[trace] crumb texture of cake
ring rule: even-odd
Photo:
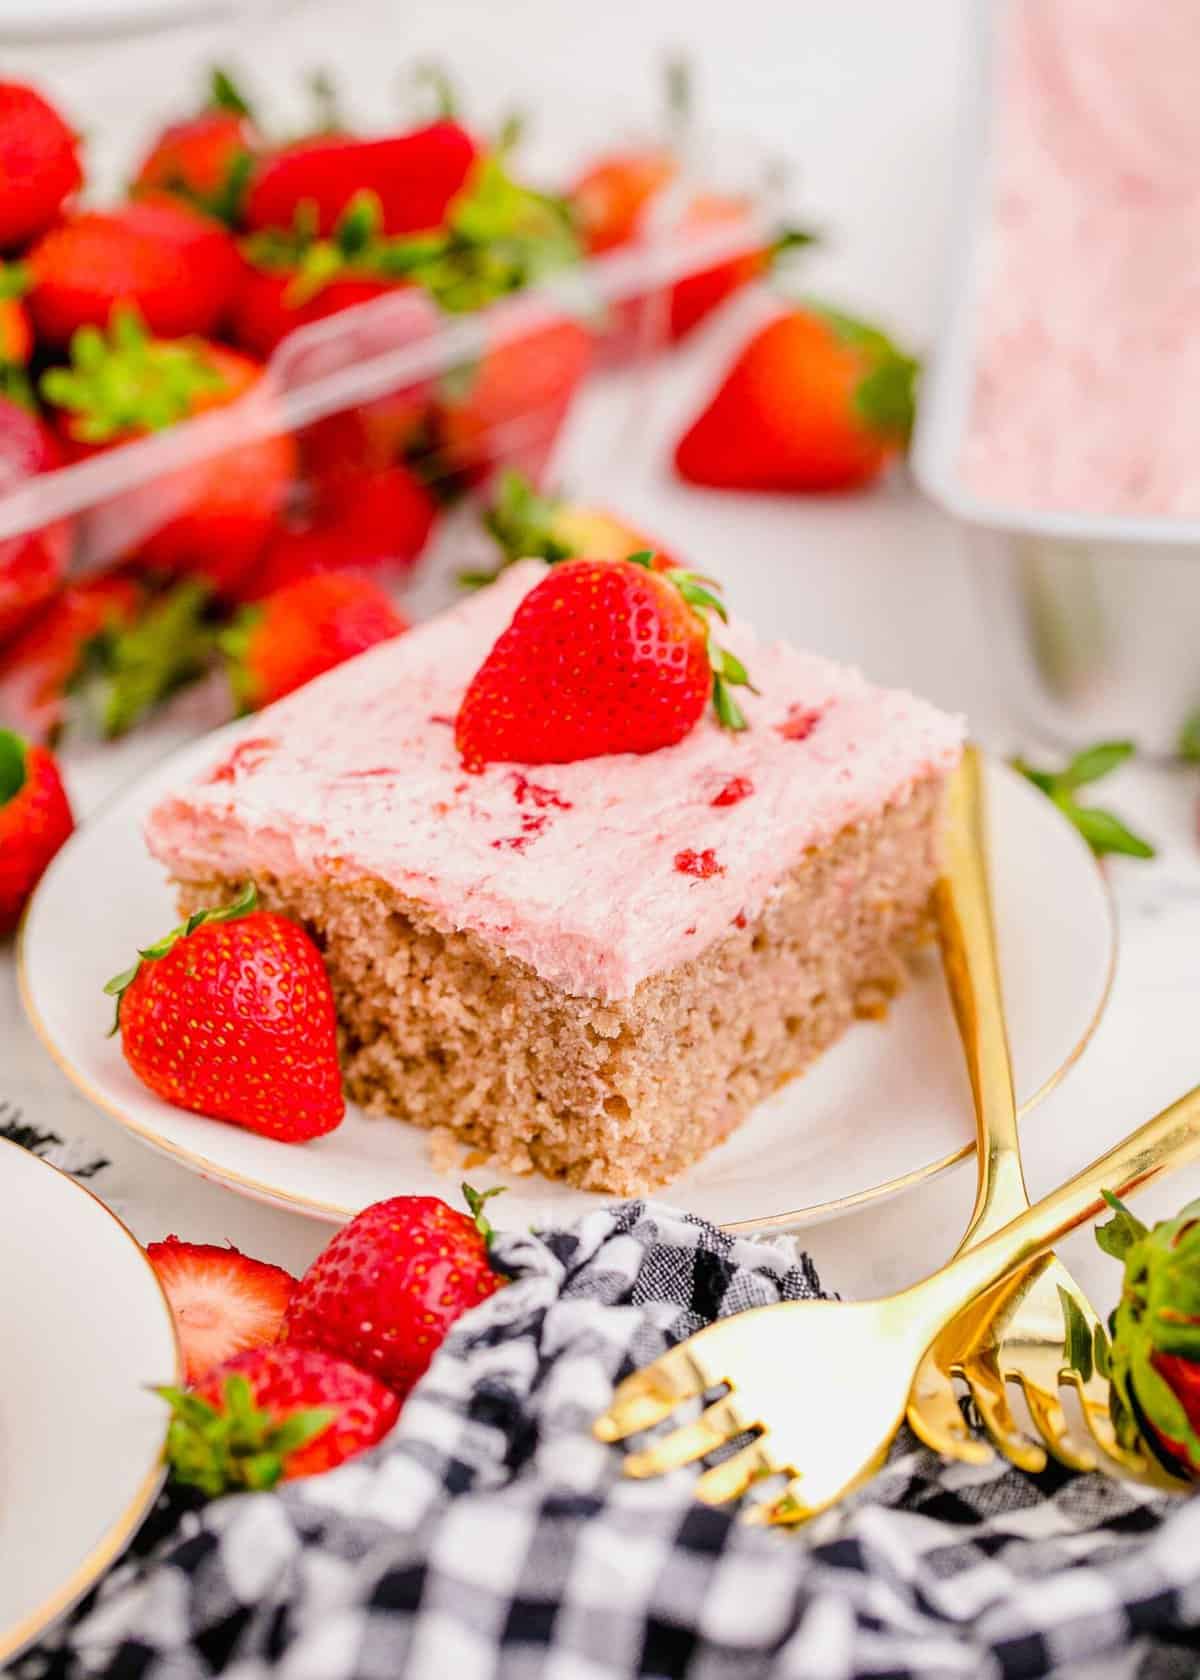
[[[444,1156],[451,1137],[509,1171],[536,1171],[593,1190],[628,1196],[668,1183],[703,1156],[780,1084],[800,1073],[858,1017],[879,1015],[905,976],[905,959],[930,934],[930,900],[938,869],[944,776],[933,773],[877,812],[808,851],[775,885],[755,917],[739,913],[697,955],[642,979],[627,998],[573,995],[471,929],[459,929],[377,876],[256,874],[263,903],[300,918],[324,951],[337,1002],[347,1091],[364,1108],[429,1128]],[[245,879],[241,872],[178,881],[184,911],[232,899]]]

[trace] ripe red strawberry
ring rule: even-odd
[[[568,197],[574,208],[584,245],[590,255],[598,255],[630,242],[639,232],[650,204],[678,175],[679,161],[670,151],[658,146],[605,155],[588,166],[569,190]]]
[[[328,236],[317,234],[310,209],[300,214],[293,229],[263,231],[242,241],[244,272],[232,307],[231,332],[236,341],[256,354],[266,356],[295,329],[395,291],[406,282],[428,242],[389,237],[383,233],[383,213],[377,196],[367,190],[355,193]],[[403,319],[392,313],[381,330],[381,348],[392,350],[408,338],[417,339],[435,328],[438,313],[422,293],[419,300],[405,301]]]
[[[743,198],[709,193],[697,195],[682,217],[681,232],[684,236],[711,234],[718,228],[747,226],[746,250],[678,280],[670,289],[667,317],[667,337],[672,342],[678,342],[739,290],[768,275],[784,254],[814,243],[814,236],[805,230],[788,228],[778,232],[766,243],[751,234],[749,207]]]
[[[180,198],[231,225],[237,222],[261,141],[255,129],[249,107],[225,72],[213,71],[208,105],[194,117],[169,125],[161,132],[138,168],[131,188],[135,197],[150,192],[164,192]]]
[[[114,1030],[121,1030],[124,1057],[135,1074],[156,1094],[176,1106],[233,1123],[281,1142],[299,1143],[332,1131],[344,1116],[332,993],[319,951],[300,925],[283,916],[256,910],[256,891],[251,884],[238,901],[224,909],[201,911],[139,955],[139,961],[109,982],[104,991],[118,1000]]]
[[[717,647],[705,613],[710,610],[724,618],[724,609],[708,582],[680,570],[654,571],[648,553],[617,561],[569,560],[555,566],[526,596],[466,690],[456,720],[456,744],[466,767],[475,770],[490,762],[563,763],[619,752],[648,753],[681,741],[699,721],[711,698],[721,725],[738,730],[747,725],[730,689],[750,683],[745,669],[732,654]]]
[[[374,645],[397,636],[409,626],[379,585],[351,571],[315,574],[289,584],[244,609],[221,643],[230,660],[230,674],[235,696],[244,711],[261,708]]]
[[[57,218],[64,203],[82,185],[83,175],[78,153],[78,139],[53,106],[31,87],[4,81],[0,85],[0,249],[20,248],[43,233]]]
[[[72,534],[70,522],[61,519],[39,530],[0,540],[0,642],[13,635],[51,598],[64,577],[70,554]],[[23,405],[0,395],[0,495],[34,476],[58,467],[63,455],[53,434]]]
[[[305,520],[281,526],[269,542],[251,582],[241,593],[244,600],[259,600],[286,586],[320,573],[351,569],[357,571],[409,571],[423,551],[439,513],[436,502],[424,485],[405,467],[400,464],[375,468],[346,468],[329,475],[314,488],[314,501]]]
[[[399,1196],[371,1205],[340,1230],[301,1278],[288,1309],[283,1335],[287,1345],[319,1349],[370,1372],[404,1399],[427,1368],[454,1321],[505,1283],[489,1264],[488,1245],[491,1232],[482,1212],[485,1199],[463,1185],[472,1218],[453,1209],[436,1197]]]
[[[434,427],[441,453],[439,464],[445,470],[475,480],[497,465],[510,465],[535,482],[540,481],[575,395],[591,364],[593,344],[589,332],[579,323],[565,317],[537,327],[522,336],[490,347],[475,367],[463,370],[463,377],[446,381],[437,403]]]
[[[42,380],[42,395],[59,410],[59,428],[76,455],[89,454],[250,396],[263,374],[260,364],[223,346],[199,339],[173,340],[150,338],[134,314],[119,310],[107,339],[94,328],[82,329],[72,343],[72,367],[49,370]],[[125,495],[120,504],[131,534],[127,550],[146,569],[170,575],[189,574],[203,578],[217,593],[231,594],[256,559],[280,515],[297,468],[296,446],[290,435],[274,435],[228,450]]]
[[[21,264],[0,267],[0,383],[6,384],[13,370],[23,370],[29,362],[33,347],[32,324],[22,299],[28,287],[29,279],[27,271]],[[22,380],[18,386],[18,392],[21,397],[27,396],[27,386]]]
[[[297,270],[268,270],[247,262],[233,301],[229,333],[236,344],[264,360],[292,331],[393,291],[395,282],[366,276],[334,278],[305,296],[297,287]]]
[[[218,221],[164,195],[140,200],[111,211],[83,213],[50,230],[30,252],[27,260],[32,283],[27,303],[40,341],[58,350],[66,347],[80,326],[107,327],[117,305],[135,307],[152,333],[165,337],[213,332],[227,312],[241,271],[236,248],[227,230]]]
[[[93,641],[132,623],[140,607],[140,589],[129,577],[107,574],[66,586],[0,650],[0,718],[36,741],[52,744],[66,721],[68,695],[71,684],[83,666],[85,651]]]
[[[74,828],[73,816],[54,759],[44,748],[32,745],[7,729],[0,729],[0,937],[12,931],[28,898],[43,872]]]
[[[278,1483],[329,1471],[377,1443],[393,1426],[400,1412],[397,1397],[373,1377],[325,1354],[288,1346],[266,1346],[242,1353],[211,1370],[193,1391],[161,1388],[174,1413],[168,1434],[167,1457],[176,1480],[197,1487],[210,1496],[237,1489],[267,1490]]]
[[[789,311],[760,330],[740,352],[712,399],[677,445],[674,462],[681,478],[712,487],[781,491],[841,491],[870,483],[905,445],[912,425],[916,364],[878,331],[825,308],[810,306]]]
[[[375,194],[381,204],[384,231],[389,234],[414,233],[439,227],[453,198],[463,186],[479,152],[473,139],[456,121],[440,120],[407,133],[373,140],[335,134],[301,140],[269,156],[255,172],[246,204],[245,218],[250,229],[291,228],[301,206],[312,205],[318,234],[329,235],[354,195],[364,189]]]
[[[540,494],[522,474],[508,469],[500,477],[496,495],[483,516],[484,527],[502,549],[501,567],[488,573],[462,573],[459,580],[470,587],[493,581],[501,568],[522,558],[541,557],[552,563],[571,558],[624,559],[635,553],[651,551],[653,570],[670,570],[677,564],[666,551],[656,547],[645,533],[606,508],[558,496]]]
[[[146,1251],[171,1306],[184,1357],[186,1383],[196,1384],[217,1366],[243,1352],[275,1342],[297,1280],[284,1269],[246,1256],[234,1248],[186,1242],[173,1235],[160,1242],[148,1244]]]

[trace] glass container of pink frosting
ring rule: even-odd
[[[940,342],[923,387],[913,467],[926,493],[964,522],[996,655],[1029,722],[1069,745],[1104,736],[1130,736],[1156,755],[1174,754],[1184,721],[1200,703],[1200,458],[1200,109],[1194,78],[1200,59],[1200,12],[1186,0],[1134,7],[1121,0],[976,0],[974,73],[964,101],[958,208]]]

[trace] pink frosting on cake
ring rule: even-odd
[[[977,494],[1010,506],[1095,513],[1193,515],[1200,510],[1200,465],[1193,395],[1200,381],[1200,105],[1195,72],[1200,59],[1200,8],[1191,0],[1012,0],[1004,7],[993,150],[992,205],[979,319],[976,376],[963,460],[964,477]]]
[[[476,776],[464,773],[453,744],[453,719],[465,687],[524,595],[546,571],[542,561],[525,561],[459,607],[333,671],[248,721],[234,747],[227,740],[202,775],[154,809],[146,825],[149,848],[175,875],[194,879],[215,873],[377,877],[427,906],[445,926],[473,930],[569,992],[612,999],[630,994],[642,979],[699,953],[740,918],[757,915],[775,884],[809,847],[832,839],[844,826],[906,797],[918,778],[951,768],[961,751],[962,724],[906,693],[874,689],[858,673],[777,643],[760,645],[746,626],[733,623],[723,639],[746,661],[761,692],[742,699],[751,728],[735,736],[707,718],[679,745],[646,756],[616,755],[561,766],[492,765]]]

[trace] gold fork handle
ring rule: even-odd
[[[1020,1160],[1015,1093],[1003,1007],[996,936],[987,873],[986,815],[983,759],[976,746],[969,744],[950,787],[946,869],[935,896],[944,971],[966,1059],[973,1096],[978,1132],[978,1180],[975,1206],[962,1245],[983,1240],[1012,1220],[1029,1202]]]
[[[1078,1173],[1072,1179],[977,1246],[961,1252],[942,1269],[895,1301],[907,1300],[910,1313],[919,1296],[921,1321],[928,1324],[927,1344],[945,1321],[1012,1269],[1031,1261],[1054,1245],[1060,1237],[1103,1210],[1103,1189],[1121,1195],[1137,1190],[1163,1172],[1200,1155],[1200,1090],[1197,1086]]]

